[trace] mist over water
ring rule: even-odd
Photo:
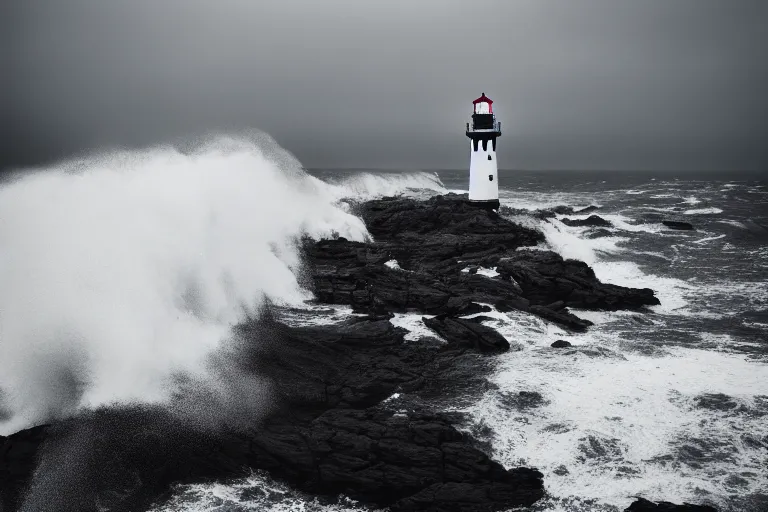
[[[185,375],[205,378],[211,371],[210,355],[228,339],[230,326],[254,315],[265,300],[280,304],[300,303],[311,295],[299,285],[300,263],[296,245],[299,236],[326,237],[336,234],[361,241],[368,235],[362,222],[338,203],[339,186],[330,186],[304,173],[299,162],[264,134],[237,137],[219,136],[183,150],[171,147],[96,155],[18,177],[0,188],[0,432],[5,433],[67,415],[80,408],[122,402],[158,402],[168,399]]]

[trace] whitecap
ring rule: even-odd
[[[692,243],[701,245],[707,242],[724,238],[726,235],[724,234],[720,235],[703,238],[692,242]]]
[[[385,266],[392,269],[397,270],[402,270],[398,263],[396,259],[391,259],[384,263]]]
[[[719,220],[716,222],[720,223],[727,224],[743,229],[748,229],[746,225],[745,225],[741,222],[733,220]]]
[[[623,509],[638,495],[658,499],[695,502],[700,488],[722,498],[730,493],[723,478],[713,478],[713,474],[751,471],[755,476],[745,478],[747,490],[756,491],[762,484],[759,448],[745,446],[741,437],[743,432],[750,432],[758,439],[768,434],[768,426],[760,418],[746,415],[726,416],[719,412],[696,407],[695,398],[708,393],[721,393],[750,406],[754,395],[768,393],[768,367],[737,355],[672,347],[668,357],[658,358],[628,352],[622,358],[576,357],[560,350],[532,349],[506,355],[493,380],[501,392],[515,393],[522,389],[541,393],[545,403],[523,414],[512,415],[499,401],[497,393],[489,393],[468,411],[479,422],[490,427],[494,433],[493,455],[505,466],[534,466],[543,472],[546,489],[554,498],[589,496],[601,505],[611,505]],[[676,466],[659,462],[676,453],[691,438],[739,447],[729,460],[713,461],[702,467],[687,466],[684,475]],[[631,472],[625,475],[622,468],[631,468]]]
[[[413,192],[416,196],[420,192],[426,197],[431,196],[436,192],[442,194],[448,193],[437,174],[421,171],[415,172],[390,172],[382,173],[360,172],[353,172],[342,178],[336,178],[328,180],[328,189],[332,191],[338,199],[352,198],[358,200],[367,200],[379,197],[400,195]]]
[[[481,267],[477,267],[477,274],[482,275],[488,277],[496,277],[500,274],[496,271],[496,267],[490,268]],[[469,267],[462,269],[462,273],[469,273]]]
[[[152,512],[176,512],[180,510],[191,512],[210,512],[216,510],[228,510],[270,512],[376,512],[378,511],[341,495],[331,503],[303,493],[298,493],[283,483],[275,481],[265,472],[254,472],[248,477],[221,482],[177,485],[174,489],[174,495],[166,502],[151,509]]]
[[[718,214],[723,212],[723,210],[719,208],[713,207],[708,208],[693,209],[682,212],[686,215],[691,215]]]
[[[409,332],[405,335],[405,341],[417,341],[423,337],[432,337],[444,341],[446,341],[423,323],[423,318],[432,318],[436,315],[431,315],[415,313],[395,313],[393,318],[389,320],[394,326],[402,328]]]

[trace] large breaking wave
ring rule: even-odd
[[[300,260],[296,242],[301,236],[322,237],[337,235],[359,240],[368,236],[364,224],[338,201],[343,195],[391,193],[419,182],[436,185],[430,176],[393,176],[384,182],[378,179],[328,184],[305,173],[299,162],[266,135],[219,136],[190,148],[158,147],[148,150],[105,153],[23,175],[0,188],[0,433],[68,415],[80,408],[116,403],[166,401],[183,375],[205,376],[210,370],[209,357],[227,338],[231,325],[255,314],[264,301],[294,304],[311,296],[300,284]]]

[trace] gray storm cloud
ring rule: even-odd
[[[493,98],[505,132],[499,147],[501,167],[523,169],[765,169],[768,165],[768,58],[768,4],[763,0],[421,0],[240,1],[142,0],[104,2],[99,0],[10,0],[0,7],[2,82],[0,86],[0,168],[32,165],[105,146],[142,146],[192,134],[255,127],[267,131],[309,167],[463,168],[468,158],[462,130],[474,98],[484,91]]]

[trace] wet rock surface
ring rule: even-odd
[[[667,502],[661,502],[655,503],[642,498],[639,498],[629,506],[624,512],[718,512],[715,508],[704,505],[696,505],[686,504],[678,505]]]
[[[113,407],[82,413],[70,419],[0,438],[0,495],[3,512],[16,510],[24,499],[26,507],[44,506],[54,510],[141,510],[165,496],[174,484],[240,476],[255,467],[302,490],[330,497],[343,494],[366,503],[398,510],[487,511],[531,505],[543,496],[542,474],[532,468],[504,468],[480,449],[484,444],[453,427],[457,417],[441,413],[440,400],[475,400],[489,388],[485,377],[493,366],[493,355],[510,349],[506,339],[479,319],[460,318],[495,307],[500,311],[522,310],[577,331],[591,324],[567,311],[570,306],[588,309],[639,309],[659,302],[652,291],[602,284],[586,264],[542,250],[524,250],[545,241],[542,233],[516,224],[493,212],[470,206],[462,196],[448,195],[420,202],[402,198],[387,198],[356,205],[375,240],[364,243],[340,239],[304,243],[307,275],[319,303],[351,305],[360,316],[325,326],[289,327],[268,311],[235,329],[237,348],[225,365],[230,372],[259,378],[256,392],[269,397],[257,415],[237,406],[220,412],[214,402],[200,405],[207,422],[189,421],[169,408],[155,406]],[[392,312],[417,312],[428,316],[422,321],[445,341],[404,342],[405,331],[390,323]],[[504,398],[515,411],[543,406],[541,395],[522,391]],[[497,277],[462,270],[496,267]],[[396,259],[400,268],[385,264]],[[68,467],[89,468],[71,472]],[[403,395],[393,404],[390,397]]]
[[[586,226],[593,227],[611,227],[612,223],[606,220],[599,216],[595,215],[592,215],[585,219],[576,219],[564,218],[560,221],[569,226],[576,227],[582,227]]]
[[[694,230],[693,225],[687,222],[663,220],[662,224],[671,229],[680,230]]]
[[[48,428],[47,426],[39,426],[17,432],[7,437],[0,436],[0,510],[5,510],[17,502],[20,494],[28,482],[36,465],[36,455],[38,447],[45,438]]]
[[[307,426],[270,429],[256,439],[255,448],[262,467],[299,485],[303,489],[320,493],[341,492],[354,498],[389,506],[391,510],[499,510],[515,505],[531,505],[543,495],[541,473],[533,469],[521,468],[507,470],[467,443],[465,437],[453,428],[447,420],[439,416],[420,413],[405,415],[394,415],[388,411],[339,409],[325,412]]]
[[[432,318],[424,318],[423,322],[450,343],[484,352],[504,352],[510,348],[509,342],[494,329],[484,326],[476,321],[441,316]]]
[[[320,302],[351,305],[356,311],[370,313],[415,311],[438,315],[458,315],[476,312],[478,303],[494,304],[501,311],[519,310],[528,312],[573,330],[585,330],[591,323],[568,312],[567,307],[609,310],[641,308],[659,303],[652,290],[628,288],[601,283],[587,264],[574,260],[565,260],[553,251],[519,250],[544,242],[542,233],[519,225],[493,212],[471,206],[460,195],[447,195],[420,202],[402,198],[385,198],[360,205],[360,212],[376,241],[368,243],[354,242],[342,238],[309,244],[306,251],[317,298]],[[499,275],[495,277],[460,271],[472,267],[496,268]],[[397,261],[401,269],[393,269],[383,264],[393,259]]]

